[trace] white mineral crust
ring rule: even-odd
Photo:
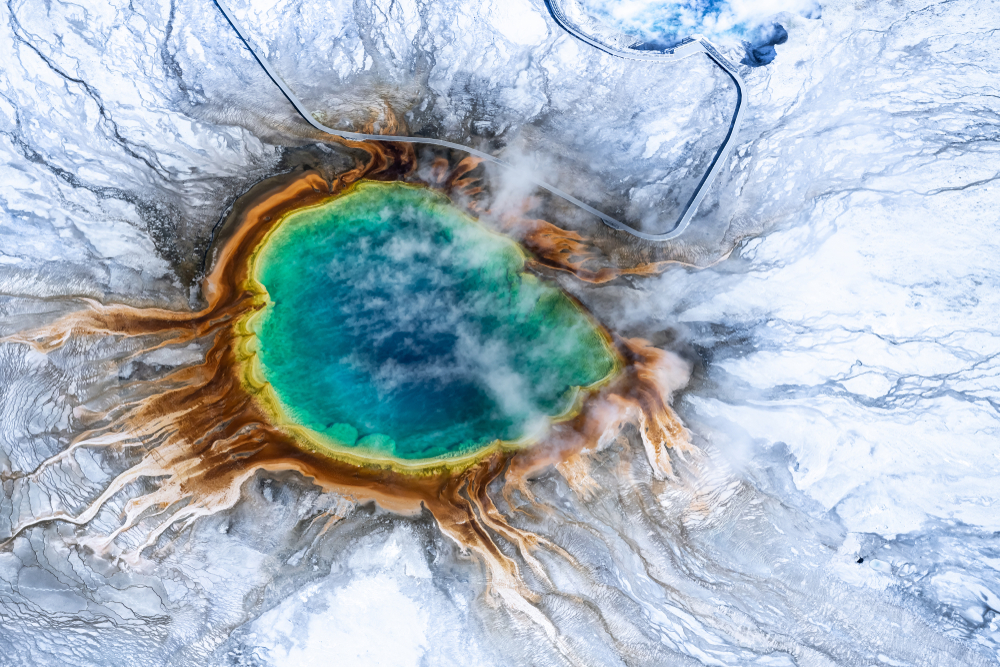
[[[106,534],[118,527],[128,494],[116,498],[85,528],[54,520],[24,531],[0,548],[0,664],[5,665],[879,665],[994,665],[1000,658],[1000,271],[1000,142],[1000,4],[991,1],[873,3],[830,0],[808,19],[792,11],[776,14],[789,36],[767,67],[743,67],[748,115],[734,152],[683,240],[710,268],[672,267],[660,276],[591,288],[562,280],[599,318],[638,336],[671,332],[672,346],[695,361],[690,385],[674,402],[701,453],[677,464],[678,480],[655,483],[642,455],[623,470],[612,446],[594,454],[596,494],[578,495],[555,470],[532,482],[532,492],[549,515],[515,519],[575,557],[538,550],[553,586],[543,587],[522,564],[546,627],[491,599],[480,563],[442,535],[429,515],[402,517],[318,490],[300,477],[260,473],[246,484],[238,506],[187,526],[170,548],[126,559],[142,535],[124,534],[119,559],[99,557],[82,546],[88,530]],[[0,333],[7,337],[82,306],[77,297],[179,308],[194,308],[213,230],[239,195],[261,179],[295,168],[304,153],[337,161],[280,95],[210,0],[9,1],[0,24]],[[723,133],[733,100],[724,75],[705,59],[670,65],[627,62],[596,51],[560,30],[541,1],[253,0],[232,7],[288,82],[324,122],[348,129],[395,114],[412,131],[476,146],[541,173],[611,211],[636,217],[674,210]],[[73,342],[47,355],[18,343],[0,342],[0,540],[32,518],[81,511],[137,454],[83,447],[36,473],[41,463],[67,449],[114,388],[203,360],[204,343],[145,352],[133,341]],[[721,44],[738,61],[739,39]]]

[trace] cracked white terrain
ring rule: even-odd
[[[257,471],[229,507],[182,524],[148,549],[142,527],[121,533],[108,553],[90,546],[119,527],[129,499],[154,490],[160,480],[143,477],[112,497],[90,521],[72,521],[138,460],[136,446],[74,447],[96,415],[121,410],[136,383],[203,363],[210,342],[201,339],[151,350],[134,337],[72,338],[43,352],[12,338],[95,301],[188,310],[200,307],[214,240],[232,205],[257,183],[308,166],[330,175],[348,169],[353,155],[308,128],[266,76],[210,0],[7,1],[0,17],[0,601],[0,665],[803,665],[994,665],[1000,662],[1000,244],[996,211],[1000,210],[1000,3],[993,1],[776,3],[767,15],[725,2],[703,3],[731,23],[710,36],[741,69],[748,111],[733,152],[686,234],[663,251],[676,262],[657,274],[589,285],[560,274],[559,282],[619,334],[646,338],[689,363],[673,402],[698,451],[672,457],[676,477],[658,481],[633,431],[591,453],[587,485],[565,464],[529,480],[538,513],[494,499],[512,525],[550,545],[531,552],[544,577],[511,544],[500,544],[534,594],[520,607],[493,594],[482,563],[443,534],[429,512],[406,516],[320,488],[296,473]],[[542,1],[256,0],[230,4],[288,83],[324,123],[346,129],[395,127],[489,151],[609,212],[635,221],[673,217],[724,134],[734,101],[726,76],[703,57],[672,64],[630,62],[593,49],[559,29]],[[616,29],[634,30],[669,4],[583,2]],[[497,211],[538,194],[512,173],[495,173],[488,197]],[[605,234],[599,223],[543,201],[541,213],[582,233]],[[758,57],[774,22],[788,34],[768,64]],[[643,38],[664,29],[650,20]]]

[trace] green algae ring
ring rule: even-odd
[[[599,385],[617,372],[620,362],[605,331],[556,285],[525,272],[525,255],[514,241],[490,231],[454,207],[445,197],[423,188],[394,183],[361,182],[336,199],[285,215],[251,255],[250,286],[260,306],[237,324],[245,383],[261,402],[275,423],[311,449],[342,459],[412,470],[475,458],[493,449],[527,447],[543,438],[550,424],[577,411],[582,389]]]

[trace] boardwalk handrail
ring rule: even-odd
[[[528,174],[519,174],[538,187],[598,217],[609,226],[647,240],[664,241],[676,238],[685,230],[711,182],[720,168],[723,156],[728,152],[741,119],[743,94],[742,82],[734,66],[701,36],[690,38],[667,52],[647,52],[630,49],[619,49],[595,40],[580,31],[565,15],[555,0],[546,0],[546,4],[557,23],[575,37],[613,56],[636,60],[672,61],[699,53],[704,53],[725,71],[737,86],[737,106],[726,138],[682,213],[681,217],[672,231],[662,234],[650,234],[642,232],[596,209],[573,196]],[[319,122],[291,90],[266,58],[254,45],[248,35],[223,0],[213,0],[241,40],[274,83],[307,123],[321,132],[353,141],[386,141],[430,145],[463,151],[504,168],[513,169],[512,165],[494,156],[465,145],[438,139],[395,135],[378,135],[332,129]]]

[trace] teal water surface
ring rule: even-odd
[[[599,327],[557,286],[524,272],[524,256],[513,241],[491,232],[430,190],[400,184],[360,183],[348,193],[323,205],[291,214],[270,234],[254,261],[254,276],[267,292],[267,305],[253,321],[259,371],[272,387],[286,416],[332,443],[356,452],[411,461],[466,454],[499,441],[516,441],[543,430],[549,419],[571,409],[577,388],[599,382],[615,370],[615,357]]]

